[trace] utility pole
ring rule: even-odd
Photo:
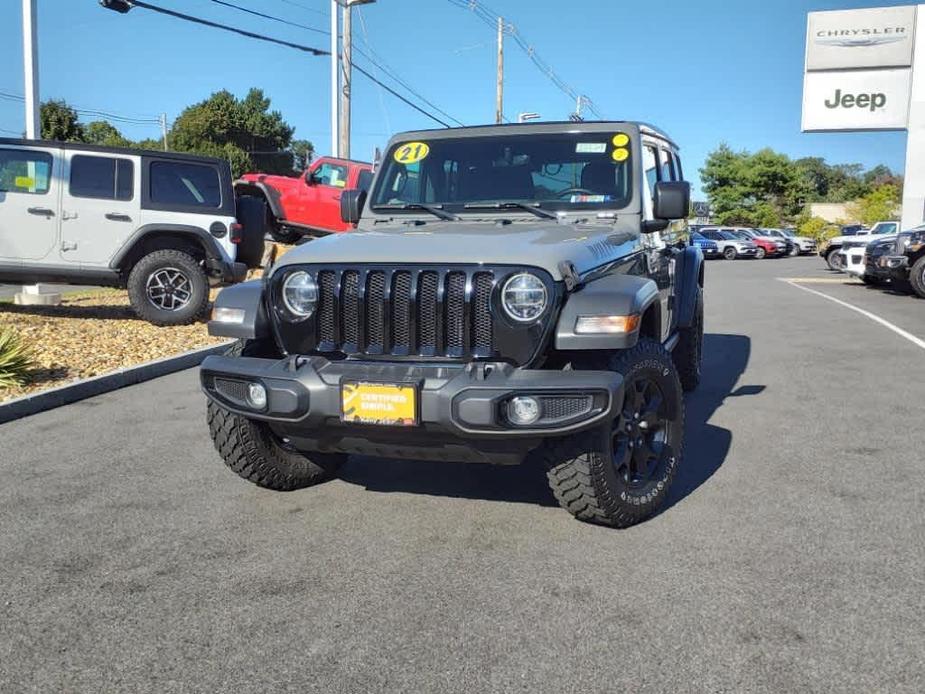
[[[167,117],[166,113],[162,113],[160,117],[160,121],[164,151],[168,151],[167,132]]]
[[[497,77],[496,100],[496,116],[495,121],[498,125],[503,122],[503,84],[504,60],[503,50],[504,20],[499,15],[498,20],[497,47]]]
[[[341,91],[342,95],[340,125],[340,131],[339,156],[345,159],[350,159],[351,111],[352,54],[352,9],[351,4],[348,0],[343,7],[342,68],[342,84]]]
[[[23,54],[25,98],[25,130],[27,139],[39,139],[41,134],[39,95],[38,50],[36,0],[22,0],[23,30]]]
[[[346,159],[350,159],[351,121],[352,54],[352,12],[354,6],[374,3],[377,0],[340,0],[343,8],[343,17],[341,62],[342,66],[341,75],[342,83],[340,91],[341,97],[339,131],[339,141],[337,146],[338,156]]]
[[[331,0],[330,6],[331,20],[331,129],[332,136],[331,153],[334,157],[340,156],[339,149],[339,124],[340,80],[339,41],[339,24],[338,20],[339,6],[337,0]]]

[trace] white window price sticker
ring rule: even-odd
[[[576,153],[589,153],[598,154],[606,152],[607,148],[607,143],[593,143],[581,142],[576,144]]]

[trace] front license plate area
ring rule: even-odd
[[[417,386],[413,384],[358,382],[344,381],[341,386],[342,413],[341,418],[343,422],[391,426],[414,426],[418,425]]]

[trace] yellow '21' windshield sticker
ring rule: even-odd
[[[420,161],[426,158],[429,153],[429,147],[426,143],[420,142],[412,142],[399,146],[395,151],[393,157],[396,162],[403,164],[412,164]]]

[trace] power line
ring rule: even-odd
[[[550,65],[539,56],[536,50],[519,32],[515,24],[505,21],[504,24],[505,32],[512,37],[515,42],[534,64],[554,85],[577,103],[579,99],[584,99],[583,103],[588,110],[600,119],[604,119],[589,98],[582,95],[560,77]],[[447,0],[454,6],[471,11],[476,17],[494,29],[497,25],[499,14],[487,7],[478,0]]]
[[[447,123],[433,115],[401,95],[393,89],[379,80],[355,63],[351,66],[372,81],[409,106],[424,115],[447,128],[452,127]]]
[[[328,13],[318,9],[309,7],[294,1],[295,0],[278,0],[278,1],[301,9],[306,11],[315,13],[324,16],[328,16]]]
[[[113,121],[129,124],[160,124],[160,119],[152,118],[139,118],[112,113],[95,109],[87,109],[78,107],[70,105],[78,114],[104,118]],[[0,99],[9,101],[24,102],[24,96],[3,91],[0,91]]]
[[[128,0],[131,6],[151,10],[163,14],[202,25],[220,29],[258,40],[291,48],[317,56],[324,55],[330,55],[330,52],[315,48],[270,37],[186,14],[160,7],[136,0]]]
[[[461,126],[464,124],[424,97],[399,76],[390,68],[382,63],[381,59],[377,60],[371,48],[367,53],[354,46],[353,50],[418,99],[449,120]],[[330,31],[312,27],[262,12],[249,9],[225,0],[209,0],[213,3],[276,22],[309,30],[323,35],[330,36]],[[431,119],[445,127],[451,127],[448,123],[419,107],[379,80],[371,74],[361,68],[354,62],[353,65],[359,72],[394,96]]]
[[[437,112],[460,126],[465,126],[463,123],[430,101],[419,93],[398,75],[381,58],[370,46],[365,22],[360,8],[356,8],[360,19],[362,29],[364,36],[364,41],[367,47],[368,55],[354,45],[353,50],[361,55],[385,74],[408,91]]]
[[[325,30],[295,22],[254,10],[240,6],[225,0],[211,0],[213,3],[266,19],[287,25],[330,36],[330,32]]]

